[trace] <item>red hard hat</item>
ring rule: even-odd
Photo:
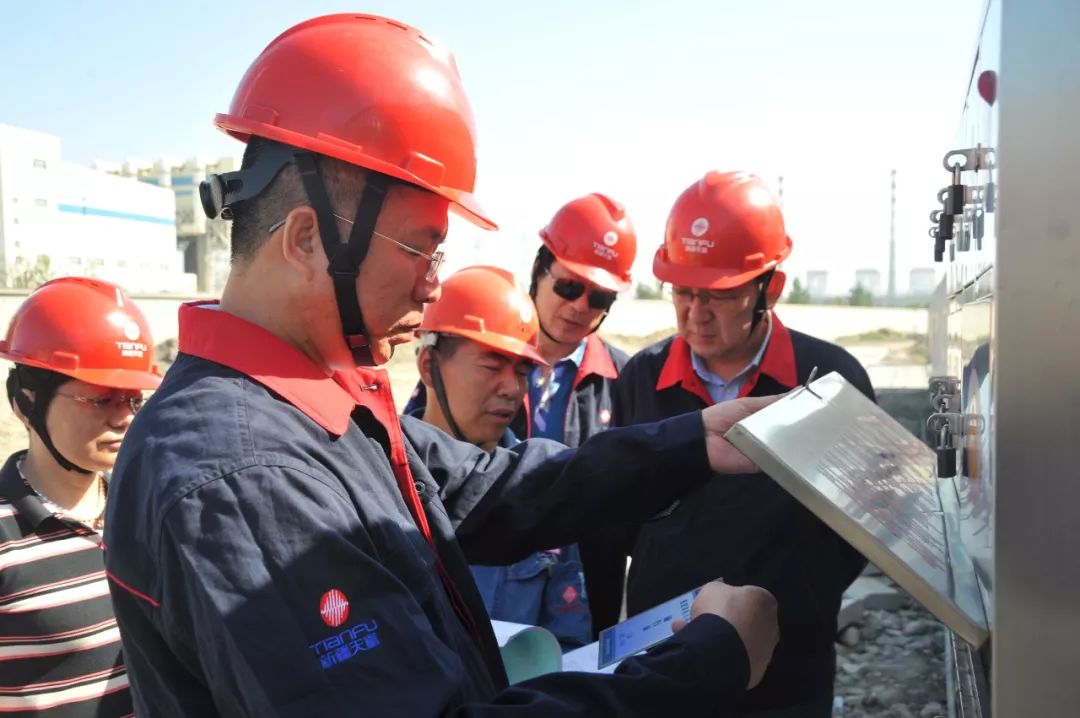
[[[636,233],[621,204],[602,194],[594,193],[571,201],[558,210],[547,226],[540,231],[540,237],[562,266],[579,277],[610,291],[622,291],[630,287],[632,266],[636,253]]]
[[[775,268],[791,253],[792,243],[786,233],[780,205],[761,179],[747,172],[722,173],[711,171],[681,194],[670,212],[665,231],[664,242],[654,257],[653,272],[659,280],[681,286],[710,289],[730,289],[741,285]]]
[[[214,125],[244,142],[253,135],[325,155],[417,185],[447,199],[462,216],[485,228],[496,228],[473,198],[476,164],[474,120],[452,54],[411,26],[382,17],[360,14],[339,14],[320,17],[298,24],[277,37],[252,64],[235,92],[228,114],[217,114]]]
[[[477,342],[502,353],[530,360],[543,365],[548,365],[537,349],[539,323],[531,298],[515,286],[512,274],[505,270],[490,266],[474,266],[459,270],[442,282],[440,300],[426,306],[419,331],[458,335]]]
[[[49,370],[92,384],[115,389],[136,390],[154,390],[162,382],[154,361],[154,346],[146,319],[121,287],[108,282],[80,277],[67,277],[50,281],[37,288],[18,308],[0,345],[0,356],[13,362]]]

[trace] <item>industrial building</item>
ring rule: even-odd
[[[33,286],[50,277],[69,275],[93,276],[115,282],[135,293],[193,293],[196,289],[196,274],[185,271],[184,257],[177,245],[177,200],[171,189],[63,161],[59,137],[0,124],[0,285],[11,288]]]

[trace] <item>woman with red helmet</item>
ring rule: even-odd
[[[0,651],[5,687],[0,688],[0,705],[6,710],[40,711],[41,715],[126,716],[133,710],[118,634],[110,603],[100,547],[108,488],[108,475],[135,412],[142,406],[144,391],[156,388],[160,381],[153,359],[153,344],[145,318],[120,287],[98,280],[67,278],[47,282],[31,294],[17,310],[0,345],[0,356],[15,363],[7,378],[8,401],[27,430],[29,447],[12,455],[0,471]]]

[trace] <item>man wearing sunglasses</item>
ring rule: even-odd
[[[617,675],[548,674],[510,688],[491,626],[468,563],[504,564],[576,539],[587,525],[647,517],[708,478],[706,470],[743,471],[753,465],[721,437],[733,422],[770,402],[751,399],[653,425],[606,432],[574,451],[543,439],[490,453],[412,417],[397,417],[387,371],[376,368],[421,327],[423,307],[439,299],[438,254],[451,208],[483,228],[494,227],[473,196],[476,162],[472,113],[451,53],[416,29],[387,18],[353,13],[321,17],[298,24],[274,39],[246,73],[218,127],[247,143],[241,170],[211,177],[199,188],[206,212],[232,217],[232,265],[221,301],[189,304],[180,309],[179,355],[161,386],[135,420],[117,463],[108,512],[107,568],[138,716],[231,716],[658,715],[722,715],[762,675],[776,639],[774,601],[761,589],[710,583],[693,602],[692,620],[653,654],[629,659]]]
[[[28,448],[11,455],[0,473],[0,711],[47,716],[129,716],[133,710],[117,625],[109,597],[100,548],[108,490],[107,477],[135,412],[142,406],[143,391],[154,389],[161,382],[153,362],[153,344],[144,317],[119,286],[83,278],[62,278],[43,284],[18,307],[0,347],[0,356],[15,363],[7,378],[8,402],[27,430]]]
[[[514,429],[519,435],[554,439],[573,447],[611,426],[614,382],[629,357],[595,334],[620,292],[630,288],[632,267],[636,252],[636,234],[623,206],[606,195],[595,193],[571,200],[559,209],[540,233],[542,243],[533,264],[530,289],[539,317],[541,353],[550,366],[536,366],[529,378],[528,404],[515,420]],[[580,544],[594,634],[618,621],[625,571],[611,561],[607,539],[591,531]]]
[[[819,376],[837,371],[872,399],[873,391],[864,368],[842,348],[786,328],[772,309],[781,295],[786,277],[777,269],[792,248],[778,202],[760,179],[746,172],[709,173],[682,192],[669,214],[663,243],[654,256],[654,276],[672,286],[677,334],[642,350],[626,366],[617,386],[617,422],[621,425],[649,422],[743,397],[781,394],[806,381],[816,366]],[[825,718],[831,715],[837,619],[842,594],[863,568],[865,559],[764,474],[724,476],[683,497],[673,511],[641,525],[625,545],[633,550],[626,597],[631,614],[695,586],[709,576],[765,586],[779,598],[782,637],[774,661],[762,683],[743,698],[741,715]]]

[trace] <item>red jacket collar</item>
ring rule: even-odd
[[[193,302],[182,306],[179,313],[179,351],[226,366],[242,373],[278,394],[329,432],[340,436],[347,430],[351,413],[357,405],[366,406],[384,426],[396,425],[396,416],[386,372],[378,369],[357,369],[354,374],[336,373],[330,377],[305,355],[265,329],[227,312],[214,309],[218,302]]]
[[[581,364],[578,368],[572,387],[576,389],[581,382],[590,375],[595,375],[608,379],[617,379],[618,372],[610,355],[603,343],[595,334],[590,334],[586,340],[586,344]]]
[[[440,562],[408,462],[404,441],[387,374],[384,370],[363,368],[348,373],[340,372],[329,375],[297,349],[264,329],[227,312],[211,308],[216,302],[183,304],[179,314],[179,351],[226,366],[242,373],[276,393],[330,433],[341,436],[348,428],[354,408],[358,405],[366,407],[386,430],[389,442],[389,462],[403,499],[419,529]],[[459,606],[460,600],[455,588],[443,577],[447,592],[469,629],[476,633],[472,619]]]
[[[760,364],[743,387],[740,396],[746,396],[755,386],[761,374],[767,374],[784,387],[794,388],[798,383],[795,355],[790,333],[776,315],[772,313],[772,334]],[[701,398],[708,404],[714,403],[704,384],[692,367],[690,347],[680,336],[675,336],[672,340],[667,358],[661,370],[656,387],[657,391],[679,385]]]

